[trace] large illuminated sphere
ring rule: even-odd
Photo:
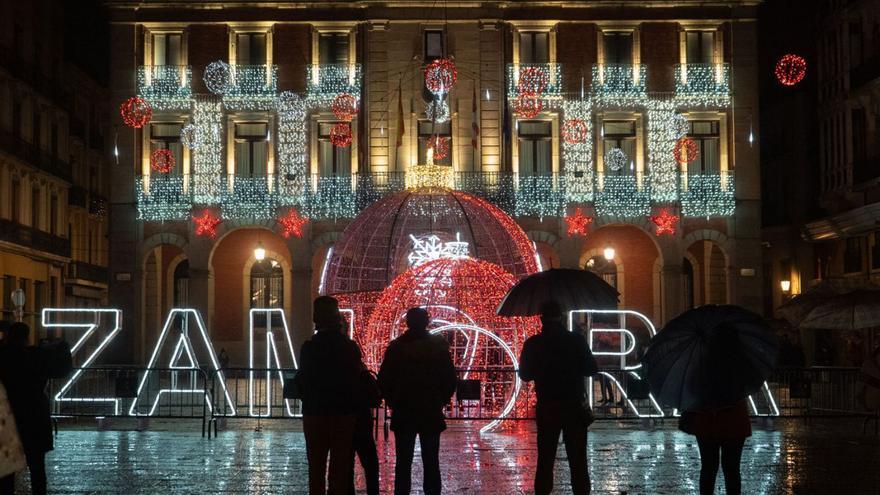
[[[783,86],[793,86],[803,80],[806,74],[807,64],[803,57],[793,54],[787,54],[780,58],[775,67],[774,72],[777,79]]]

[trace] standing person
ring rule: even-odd
[[[396,456],[394,495],[409,495],[411,488],[411,472],[416,435],[420,441],[424,473],[424,494],[429,495],[441,494],[442,485],[439,463],[440,434],[446,427],[443,409],[453,395],[457,381],[456,372],[449,353],[448,344],[442,336],[431,336],[427,329],[431,319],[424,308],[410,308],[406,314],[407,331],[388,345],[378,376],[378,383],[386,402],[392,410],[391,428],[394,433]]]
[[[739,495],[741,491],[741,482],[740,463],[745,441],[751,434],[751,426],[746,401],[743,399],[732,405],[695,411],[687,411],[682,414],[679,425],[682,431],[696,436],[701,459],[700,482],[699,480],[700,495],[713,495],[720,463],[724,475],[726,493],[730,495]]]
[[[569,332],[562,323],[562,310],[556,302],[548,302],[541,306],[542,332],[526,340],[521,353],[519,375],[525,381],[534,381],[537,398],[536,412],[538,455],[534,486],[536,495],[547,495],[553,490],[553,470],[560,434],[562,434],[570,467],[572,490],[575,495],[590,494],[590,484],[587,454],[587,429],[592,420],[592,414],[586,401],[585,378],[598,373],[597,364],[584,337],[576,332]]]
[[[37,346],[28,346],[29,328],[25,323],[17,322],[9,326],[0,349],[0,378],[7,391],[8,398],[15,420],[30,474],[33,495],[42,495],[47,493],[47,479],[45,463],[45,454],[54,448],[49,399],[44,391],[50,378],[61,378],[68,374],[72,368],[70,348],[66,342],[61,342]],[[0,480],[0,493],[14,493],[14,474]]]
[[[376,446],[373,436],[373,409],[381,405],[381,395],[375,378],[372,372],[365,367],[361,371],[357,399],[357,408],[353,441],[353,448],[364,472],[367,495],[379,495],[379,463]],[[349,326],[344,321],[339,330],[343,335],[347,335]],[[356,493],[353,477],[348,494],[352,495]]]
[[[353,439],[357,406],[355,397],[360,373],[363,368],[360,351],[356,344],[338,330],[342,321],[336,298],[322,296],[315,299],[313,306],[313,316],[316,332],[302,347],[296,382],[302,396],[303,424],[309,469],[309,495],[346,495],[353,480]],[[330,458],[328,475],[327,464],[328,454]]]

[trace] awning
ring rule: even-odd
[[[874,203],[844,212],[819,220],[805,224],[802,233],[803,239],[810,242],[824,241],[861,235],[875,231],[880,230],[880,203]]]

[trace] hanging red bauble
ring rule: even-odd
[[[586,122],[580,119],[569,119],[563,124],[562,135],[565,142],[569,144],[578,144],[583,142],[586,140],[588,131]]]
[[[445,93],[452,89],[457,80],[457,70],[454,62],[449,59],[437,59],[430,63],[425,70],[425,85],[427,89],[433,93]]]
[[[292,235],[296,237],[302,237],[303,233],[302,229],[304,225],[308,223],[308,218],[301,216],[296,209],[293,208],[289,210],[287,215],[277,220],[283,226],[283,237],[288,238]]]
[[[147,101],[139,97],[131,97],[120,105],[120,113],[124,122],[127,125],[134,128],[141,128],[150,122],[152,115],[152,109]]]
[[[151,169],[157,172],[165,174],[171,172],[175,165],[175,159],[173,153],[168,149],[156,149],[150,156]]]
[[[698,156],[699,150],[697,143],[688,137],[683,137],[676,142],[674,150],[674,155],[677,162],[684,163],[690,163],[696,160]]]
[[[675,225],[679,222],[680,217],[671,213],[666,209],[662,209],[659,215],[651,216],[651,220],[656,226],[656,235],[661,236],[659,235],[667,234],[671,235],[675,233],[676,229]]]
[[[778,81],[785,86],[793,86],[803,80],[806,74],[807,64],[803,57],[793,54],[787,54],[780,58],[775,67],[775,75]]]
[[[433,160],[441,160],[447,157],[450,152],[449,138],[442,136],[435,136],[428,139],[428,147],[433,149]]]
[[[342,93],[336,96],[331,104],[331,110],[337,119],[344,121],[350,121],[358,114],[358,99],[347,93]]]
[[[533,96],[539,96],[544,92],[549,82],[549,75],[546,70],[538,67],[528,67],[521,70],[518,81],[517,89],[520,95]]]
[[[593,218],[588,216],[584,215],[581,208],[577,208],[574,214],[566,217],[564,219],[567,225],[567,233],[569,237],[574,236],[587,236],[589,225],[593,222]]]
[[[352,134],[351,127],[348,123],[342,122],[336,124],[331,128],[330,135],[330,141],[334,146],[343,148],[351,145],[353,137]]]
[[[222,221],[221,219],[212,215],[209,210],[205,210],[201,216],[192,218],[195,224],[195,234],[199,236],[208,236],[213,238],[216,237],[217,232],[216,231],[217,227]]]
[[[542,101],[538,98],[531,96],[521,95],[514,100],[514,112],[520,116],[526,118],[533,118],[540,114],[543,108]]]

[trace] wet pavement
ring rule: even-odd
[[[254,432],[252,423],[233,422],[214,439],[201,438],[199,423],[154,423],[149,431],[97,431],[88,425],[63,426],[48,461],[51,492],[61,494],[181,494],[308,493],[304,440],[297,421],[266,422],[262,432]],[[862,421],[849,419],[815,419],[808,423],[803,420],[778,420],[772,425],[755,425],[754,435],[747,441],[743,463],[743,494],[880,494],[880,438],[862,434]],[[699,468],[699,457],[694,438],[675,430],[673,421],[656,427],[634,423],[620,424],[602,421],[591,428],[589,446],[594,494],[695,494]],[[527,423],[506,432],[480,435],[477,427],[456,423],[443,435],[441,459],[444,472],[444,493],[508,495],[531,492],[536,453],[534,435]],[[391,493],[393,473],[393,438],[385,442],[379,438],[383,493]],[[558,450],[556,493],[568,493],[564,447]],[[416,458],[414,486],[420,486],[421,471]],[[358,493],[362,493],[363,484],[358,466]],[[27,479],[19,479],[20,488],[26,488]],[[117,428],[132,426],[118,423]]]

